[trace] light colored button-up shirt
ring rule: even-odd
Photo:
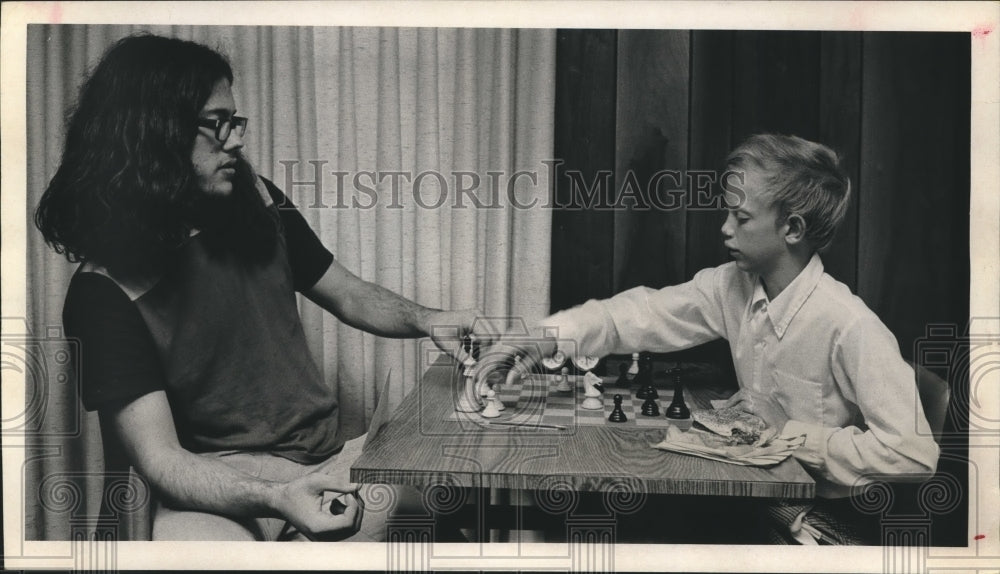
[[[824,272],[820,256],[814,255],[806,267],[773,301],[769,300],[758,277],[738,269],[733,263],[700,271],[690,282],[657,290],[639,286],[602,301],[593,300],[545,319],[542,324],[558,327],[558,338],[576,341],[570,350],[592,356],[643,351],[662,352],[677,351],[720,338],[729,340],[740,388],[774,396],[790,419],[781,434],[806,436],[806,442],[793,454],[817,481],[817,495],[835,498],[848,495],[852,486],[893,476],[900,481],[924,480],[934,472],[939,453],[920,403],[913,370],[902,358],[894,336],[860,298]]]

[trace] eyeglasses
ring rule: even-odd
[[[223,119],[197,118],[197,126],[213,129],[217,140],[225,143],[234,130],[241,139],[245,134],[248,123],[248,117],[232,116],[231,118]]]

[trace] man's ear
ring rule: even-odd
[[[792,214],[787,217],[786,222],[787,232],[786,230],[785,237],[786,243],[793,245],[797,244],[805,240],[806,228],[806,223],[800,214]]]

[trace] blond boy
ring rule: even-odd
[[[730,401],[761,417],[787,435],[806,435],[805,444],[793,454],[816,480],[819,499],[842,498],[874,477],[890,475],[901,481],[922,481],[934,473],[939,453],[918,399],[913,370],[903,359],[894,336],[877,317],[850,289],[824,272],[820,254],[829,244],[846,211],[851,187],[835,153],[822,145],[791,136],[753,135],[727,157],[727,168],[740,176],[725,195],[729,213],[720,231],[733,262],[698,272],[690,282],[657,290],[639,286],[602,301],[593,300],[540,321],[541,326],[558,326],[559,339],[576,341],[576,352],[594,356],[642,351],[673,352],[721,338],[729,340],[740,390]]]

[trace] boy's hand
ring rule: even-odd
[[[759,417],[780,432],[788,422],[789,418],[781,406],[772,396],[742,389],[727,401],[726,406],[738,406],[744,410]]]
[[[543,358],[552,356],[557,350],[557,342],[554,338],[545,335],[542,327],[536,326],[528,329],[527,335],[522,331],[515,331],[511,333],[505,333],[489,350],[476,367],[475,379],[477,384],[488,379],[493,372],[498,370],[506,372],[505,384],[511,385],[520,378],[529,374],[534,371]],[[520,362],[516,364],[515,357],[520,357]]]
[[[734,407],[739,405],[743,402],[744,398],[742,389],[735,393],[723,404],[723,408]]]

